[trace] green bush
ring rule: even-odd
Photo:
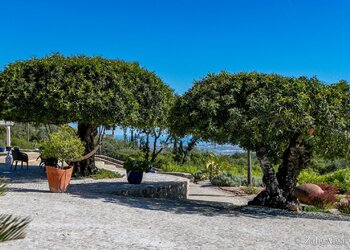
[[[230,186],[234,187],[243,186],[248,186],[247,179],[247,177],[245,176],[236,176],[229,172],[224,172],[213,177],[211,181],[211,183],[215,186]],[[263,183],[261,177],[252,176],[252,184],[251,186],[259,187],[263,185]]]
[[[211,180],[211,183],[215,186],[224,186],[237,187],[242,185],[242,181],[240,177],[239,176],[235,176],[228,172],[225,172],[214,176]]]
[[[243,191],[247,194],[250,195],[254,194],[258,194],[260,191],[257,187],[251,186],[245,186],[247,187],[243,187]]]
[[[194,180],[195,183],[199,181],[205,180],[208,179],[208,175],[207,174],[202,172],[203,171],[198,171],[193,174]]]
[[[105,169],[98,169],[97,173],[91,176],[89,176],[89,178],[98,179],[103,179],[120,178],[124,176],[122,175],[117,172],[110,171]]]
[[[152,166],[149,161],[135,159],[133,158],[129,158],[128,160],[124,162],[124,168],[127,170],[140,171],[144,172],[148,172],[151,170]]]
[[[328,184],[337,187],[341,193],[350,193],[350,168],[345,168],[347,169],[341,169],[324,175],[320,175],[316,172],[313,170],[308,170],[302,171],[298,179],[299,184],[307,183],[324,184]]]
[[[122,141],[124,140],[118,140],[108,137],[107,137],[103,139],[101,150],[104,155],[120,160],[125,161],[131,157],[135,159],[143,159],[143,154],[141,150],[132,142]]]
[[[48,159],[53,159],[61,161],[63,167],[64,161],[71,160],[82,156],[85,150],[83,143],[77,135],[74,129],[68,126],[69,125],[65,125],[60,127],[57,131],[52,133],[48,139],[44,140],[39,144],[42,150],[42,154],[43,158]]]
[[[258,187],[259,187],[263,186],[263,182],[261,177],[259,176],[252,176],[252,181],[251,186]],[[248,181],[246,176],[241,176],[240,175],[241,179],[242,186],[248,186]]]
[[[350,195],[348,195],[340,201],[336,203],[337,207],[338,210],[343,213],[346,214],[350,215]]]
[[[172,164],[169,164],[161,166],[161,169],[165,172],[181,172],[188,173],[192,174],[192,175],[200,170],[198,166],[186,165],[182,165],[174,163],[170,163]]]
[[[21,149],[34,149],[35,147],[35,143],[31,142],[29,142],[25,139],[14,137],[12,137],[11,140],[12,145],[20,148]]]

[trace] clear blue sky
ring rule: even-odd
[[[76,54],[99,55],[109,58],[115,58],[131,61],[138,61],[143,66],[154,71],[167,83],[179,93],[186,91],[191,85],[193,80],[200,78],[209,72],[224,70],[232,72],[251,71],[271,72],[295,76],[301,75],[316,76],[327,82],[333,82],[341,79],[350,80],[350,1],[324,0],[195,0],[109,0],[68,0],[6,0],[0,0],[0,70],[9,62],[20,59],[27,59],[33,56],[40,57],[55,51],[68,55]]]

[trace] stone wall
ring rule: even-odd
[[[188,199],[189,182],[186,180],[182,180],[180,181],[161,181],[156,183],[152,182],[148,183],[149,182],[144,182],[140,184],[130,185],[132,184],[119,185],[112,193],[116,195],[128,196],[141,197],[158,198],[181,199]]]

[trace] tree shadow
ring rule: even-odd
[[[234,217],[243,216],[258,219],[280,219],[284,217],[293,218],[300,218],[322,220],[345,221],[350,221],[350,217],[319,213],[299,212],[292,212],[279,209],[275,209],[255,206],[237,206],[230,203],[196,200],[180,200],[170,199],[148,198],[140,197],[122,196],[114,195],[113,192],[114,186],[119,183],[114,182],[101,182],[71,184],[67,192],[73,195],[86,199],[99,199],[103,201],[136,208],[160,211],[178,214],[198,214],[206,216],[223,216]]]
[[[21,166],[17,166],[17,169],[15,170],[9,166],[5,164],[0,164],[0,176],[3,177],[13,183],[38,182],[43,181],[47,179],[46,174],[44,169],[37,166],[30,165],[28,169],[25,165],[23,168]]]

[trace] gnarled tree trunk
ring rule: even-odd
[[[94,140],[97,134],[97,125],[90,124],[78,123],[78,135],[85,145],[85,154],[87,154],[93,150],[95,146]],[[94,174],[98,171],[95,165],[95,160],[94,156],[91,157],[85,160],[75,163],[74,172],[75,175],[80,175],[85,176],[89,175]]]
[[[270,164],[264,151],[257,152],[257,156],[263,170],[263,181],[266,187],[266,189],[256,196],[248,205],[258,205],[291,210],[295,211],[299,211],[299,202],[293,194],[297,179],[300,172],[308,166],[311,157],[310,152],[308,149],[309,146],[306,141],[299,141],[296,135],[291,141],[288,147],[283,154],[282,158],[282,162],[276,174],[271,164]]]

